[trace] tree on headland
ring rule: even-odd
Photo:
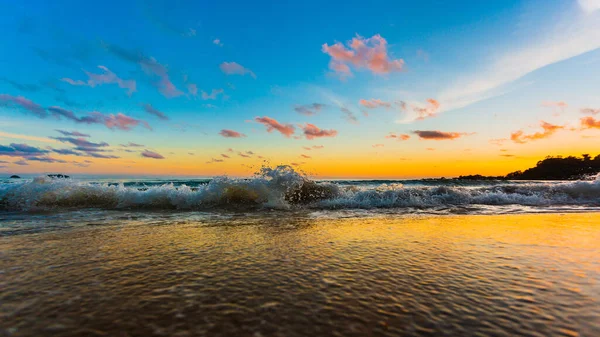
[[[596,175],[600,172],[600,154],[593,158],[588,154],[584,154],[580,157],[570,156],[566,157],[558,156],[549,156],[542,160],[537,162],[536,166],[523,171],[517,171],[507,174],[505,179],[516,180],[573,180],[584,179],[588,177]]]

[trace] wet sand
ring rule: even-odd
[[[467,216],[379,217],[335,219],[300,217],[271,217],[233,220],[140,222],[125,220],[114,223],[45,232],[4,236],[0,238],[0,336],[453,336],[600,336],[600,213]]]

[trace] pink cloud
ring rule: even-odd
[[[432,98],[428,98],[425,103],[425,105],[419,105],[409,104],[403,101],[396,102],[401,108],[401,109],[406,111],[411,109],[416,115],[416,120],[422,120],[431,117],[435,117],[440,107],[440,102]]]
[[[541,120],[541,126],[543,130],[542,132],[537,132],[532,134],[526,135],[522,130],[516,131],[512,133],[510,138],[513,142],[522,144],[531,141],[547,138],[551,136],[559,130],[564,129],[564,126],[556,125],[551,124]]]
[[[193,96],[197,96],[198,92],[198,89],[196,84],[191,83],[187,85],[188,92]]]
[[[104,125],[110,129],[116,128],[122,130],[130,130],[134,127],[140,125],[150,130],[152,129],[148,123],[142,120],[136,119],[132,117],[125,115],[121,113],[104,115],[104,114],[97,112],[92,112],[90,115],[99,119]]]
[[[568,104],[566,102],[562,101],[544,101],[546,102],[542,102],[542,106],[549,107],[555,107],[564,108],[568,107]]]
[[[221,154],[222,157],[225,158],[229,159],[230,157],[230,156],[225,154]]]
[[[410,135],[406,134],[398,134],[390,133],[390,134],[385,137],[385,138],[392,139],[396,139],[399,141],[404,141],[410,139]]]
[[[219,132],[219,134],[222,136],[228,138],[240,138],[245,137],[247,136],[243,134],[233,130],[228,129],[224,129]]]
[[[337,136],[338,132],[337,131],[332,129],[328,130],[318,128],[316,125],[308,123],[307,123],[302,127],[305,137],[310,140],[317,138],[326,137],[333,137]]]
[[[331,57],[329,68],[342,78],[344,78],[352,75],[350,68],[352,66],[357,69],[369,69],[372,73],[380,75],[403,70],[404,64],[404,60],[400,59],[390,59],[387,49],[387,42],[384,38],[377,34],[370,38],[364,38],[358,35],[351,40],[346,47],[343,43],[338,42],[330,46],[327,44],[322,44],[322,51]]]
[[[375,144],[371,146],[374,148],[380,148],[384,147],[384,144]]]
[[[294,134],[295,130],[294,126],[290,124],[281,124],[276,120],[269,117],[266,116],[262,117],[256,117],[254,120],[257,122],[262,124],[266,126],[269,133],[276,130],[286,137],[290,138],[289,137]]]
[[[218,39],[214,39],[213,42],[213,44],[218,45],[216,46],[222,47],[223,45],[222,41],[221,40],[217,38]]]
[[[300,157],[307,158],[308,159],[312,158],[312,157],[305,154],[301,154]]]
[[[379,99],[372,99],[368,100],[362,99],[359,102],[359,104],[367,108],[372,109],[378,108],[381,107],[389,108],[391,107],[391,103],[390,102],[386,102]]]
[[[18,106],[27,111],[36,115],[41,118],[47,117],[49,115],[44,108],[38,104],[22,96],[14,96],[6,94],[0,94],[0,106]]]
[[[580,119],[582,128],[600,128],[600,120],[597,120],[592,117],[585,117]]]
[[[69,78],[63,78],[62,81],[77,86],[85,86],[94,87],[98,85],[109,84],[117,84],[120,88],[127,89],[127,93],[130,97],[136,90],[136,80],[124,80],[120,78],[114,73],[104,66],[101,65],[97,67],[105,72],[102,74],[96,74],[85,71],[88,78],[87,82],[79,80],[73,80]]]
[[[256,79],[256,75],[250,70],[235,62],[224,62],[219,65],[222,72],[228,75],[247,75],[247,74]]]
[[[144,157],[154,159],[165,159],[165,157],[158,153],[151,151],[147,150],[143,150],[145,151],[141,152],[141,156]]]

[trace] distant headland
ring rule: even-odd
[[[560,156],[548,156],[544,159],[537,162],[536,166],[525,170],[512,172],[504,176],[488,176],[476,175],[460,176],[452,180],[585,180],[593,177],[600,173],[600,154],[593,158],[588,154],[584,154],[579,157],[573,156],[564,157]]]

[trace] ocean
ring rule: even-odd
[[[65,179],[39,176],[0,180],[0,336],[499,336],[600,336],[600,180],[555,182],[521,181],[399,180],[312,180],[288,167],[265,168],[252,178],[186,178],[76,177]]]

